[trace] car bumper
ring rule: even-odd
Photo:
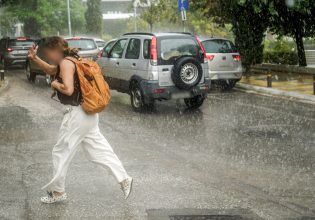
[[[23,66],[26,62],[27,58],[25,57],[5,57],[4,60],[6,65],[19,65],[23,64]]]
[[[243,72],[244,71],[225,71],[215,72],[209,71],[210,78],[211,80],[215,80],[226,79],[224,80],[230,79],[234,79],[238,80],[242,78]]]
[[[182,90],[174,86],[170,86],[166,87],[160,86],[158,82],[156,81],[147,81],[145,80],[141,81],[141,85],[143,93],[144,93],[145,101],[149,102],[153,100],[168,100],[172,99],[189,98],[199,95],[206,95],[209,93],[211,86],[211,80],[207,78],[204,82],[199,84],[195,86],[189,90]]]

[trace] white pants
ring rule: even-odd
[[[88,115],[84,112],[81,106],[75,107],[69,106],[65,114],[60,128],[58,140],[52,151],[54,174],[53,179],[41,189],[46,189],[50,191],[65,192],[65,182],[66,176],[70,163],[79,147],[82,146],[89,160],[107,169],[109,168],[119,183],[128,177],[129,177],[122,164],[105,138],[100,132],[98,124],[99,120],[99,114]]]

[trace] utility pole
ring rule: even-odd
[[[137,24],[137,7],[138,6],[134,5],[134,31],[137,32],[138,31]]]
[[[69,37],[72,37],[72,34],[71,21],[70,6],[70,0],[67,0],[67,4],[68,18],[68,23]]]

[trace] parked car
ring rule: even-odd
[[[97,58],[98,59],[99,59],[103,56],[102,55],[104,52],[105,50],[105,53],[108,53],[109,51],[115,43],[117,40],[118,39],[113,39],[109,41],[108,41],[105,45],[103,49],[98,53]]]
[[[103,49],[106,44],[106,42],[105,41],[101,39],[96,38],[94,39],[99,49],[99,50],[103,50]]]
[[[241,79],[243,74],[243,70],[241,60],[241,56],[232,42],[226,39],[220,38],[207,38],[201,40],[206,52],[208,61],[209,71],[210,77],[213,83],[219,85],[220,88],[224,90],[231,89],[235,86],[237,82]]]
[[[82,37],[74,37],[70,38],[65,38],[65,39],[68,43],[70,47],[77,48],[79,49],[79,55],[83,58],[91,59],[92,60],[96,60],[98,53],[100,52],[94,38]]]
[[[52,78],[50,75],[48,75],[39,68],[36,63],[32,62],[31,60],[27,59],[25,67],[25,73],[27,78],[30,82],[34,82],[37,76],[39,75],[45,77],[47,85],[50,85]],[[38,39],[34,41],[37,46],[38,44],[38,50],[37,54],[41,59],[45,60],[41,45],[41,39]]]
[[[204,49],[201,43],[193,35],[186,33],[127,33],[118,39],[109,51],[104,50],[102,56],[97,62],[101,67],[107,81],[112,89],[125,93],[130,94],[132,107],[135,111],[140,112],[152,109],[156,100],[184,99],[188,108],[199,108],[203,103],[209,91],[211,81],[209,77],[208,65]]]
[[[1,63],[6,67],[8,67],[14,65],[25,65],[27,58],[28,49],[32,47],[34,45],[34,41],[32,39],[24,37],[13,38],[5,37],[0,40],[0,63]]]

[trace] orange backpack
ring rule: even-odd
[[[109,87],[102,74],[101,70],[99,66],[96,62],[85,59],[80,59],[82,58],[77,59],[72,57],[65,57],[74,63],[76,67],[76,72],[78,75],[80,86],[82,98],[82,103],[81,105],[84,111],[88,114],[92,114],[101,112],[109,103],[111,97]]]

